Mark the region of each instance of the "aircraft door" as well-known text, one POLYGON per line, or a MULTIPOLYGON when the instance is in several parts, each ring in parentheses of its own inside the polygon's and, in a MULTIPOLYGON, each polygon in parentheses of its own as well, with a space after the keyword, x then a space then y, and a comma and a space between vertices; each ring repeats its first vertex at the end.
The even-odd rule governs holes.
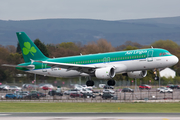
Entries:
POLYGON ((106 57, 103 58, 103 63, 106 63, 106 57))
POLYGON ((47 64, 42 63, 42 72, 47 72, 47 68, 46 70, 47 64))
POLYGON ((104 57, 103 59, 103 63, 110 63, 110 57, 104 57))
POLYGON ((107 58, 107 63, 110 63, 110 57, 107 58))
POLYGON ((147 60, 148 62, 152 62, 153 60, 153 50, 149 50, 147 56, 147 60))

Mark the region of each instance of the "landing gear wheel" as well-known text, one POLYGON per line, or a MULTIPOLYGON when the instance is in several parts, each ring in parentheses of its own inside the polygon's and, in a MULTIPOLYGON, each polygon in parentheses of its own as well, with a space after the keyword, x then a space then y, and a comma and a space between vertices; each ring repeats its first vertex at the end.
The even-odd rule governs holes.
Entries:
POLYGON ((90 80, 89 79, 86 83, 87 86, 94 86, 94 81, 90 80))
POLYGON ((114 86, 115 84, 115 80, 108 80, 107 84, 110 86, 114 86))

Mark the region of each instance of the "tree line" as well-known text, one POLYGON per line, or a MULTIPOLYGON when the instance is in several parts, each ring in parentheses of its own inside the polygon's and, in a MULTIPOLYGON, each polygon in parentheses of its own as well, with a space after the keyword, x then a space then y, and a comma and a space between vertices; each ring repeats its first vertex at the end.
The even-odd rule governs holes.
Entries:
MULTIPOLYGON (((136 42, 128 41, 123 44, 116 47, 113 47, 110 42, 104 39, 100 39, 95 42, 92 42, 85 45, 83 45, 79 42, 76 43, 72 42, 65 42, 58 44, 46 44, 42 43, 39 39, 33 40, 36 45, 42 52, 45 56, 52 58, 60 57, 73 56, 83 54, 83 55, 90 54, 101 53, 118 51, 131 50, 138 49, 149 48, 152 46, 155 48, 162 48, 168 50, 171 54, 176 55, 179 59, 180 57, 180 46, 176 43, 171 40, 159 40, 155 42, 150 45, 142 45, 136 42)), ((0 82, 13 82, 13 81, 17 76, 17 74, 25 74, 28 76, 22 77, 19 80, 18 78, 19 82, 23 82, 28 80, 30 81, 34 79, 32 74, 28 74, 21 71, 16 70, 15 68, 3 67, 1 65, 4 64, 12 64, 16 65, 24 62, 23 58, 19 44, 17 44, 17 46, 10 45, 4 46, 0 45, 0 77, 0 82)), ((180 63, 177 64, 171 67, 171 69, 175 70, 177 75, 175 79, 169 78, 161 78, 161 80, 164 84, 173 83, 177 82, 180 83, 180 63)), ((154 75, 152 70, 148 70, 148 75, 144 78, 139 79, 139 81, 143 81, 145 83, 149 81, 150 80, 151 80, 153 84, 153 79, 154 75)), ((116 75, 114 79, 119 80, 130 79, 126 76, 120 75, 116 75)), ((56 79, 58 78, 46 77, 38 75, 38 79, 56 79)))

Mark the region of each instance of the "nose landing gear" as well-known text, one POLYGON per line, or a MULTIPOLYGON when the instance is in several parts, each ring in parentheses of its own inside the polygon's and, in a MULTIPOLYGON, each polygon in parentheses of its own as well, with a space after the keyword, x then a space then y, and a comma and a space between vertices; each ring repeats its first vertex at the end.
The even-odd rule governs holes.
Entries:
POLYGON ((157 76, 155 76, 154 80, 157 81, 159 80, 159 77, 157 76))
POLYGON ((154 79, 155 81, 159 81, 159 78, 157 74, 157 69, 154 69, 154 75, 155 75, 154 79))

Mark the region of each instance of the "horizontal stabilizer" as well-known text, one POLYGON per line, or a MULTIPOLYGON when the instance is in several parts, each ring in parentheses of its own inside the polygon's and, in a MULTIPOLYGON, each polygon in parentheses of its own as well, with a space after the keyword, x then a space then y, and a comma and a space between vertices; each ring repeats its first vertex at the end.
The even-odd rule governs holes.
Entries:
POLYGON ((18 67, 30 69, 35 68, 32 66, 24 66, 12 65, 6 64, 2 64, 2 66, 11 67, 18 67))

